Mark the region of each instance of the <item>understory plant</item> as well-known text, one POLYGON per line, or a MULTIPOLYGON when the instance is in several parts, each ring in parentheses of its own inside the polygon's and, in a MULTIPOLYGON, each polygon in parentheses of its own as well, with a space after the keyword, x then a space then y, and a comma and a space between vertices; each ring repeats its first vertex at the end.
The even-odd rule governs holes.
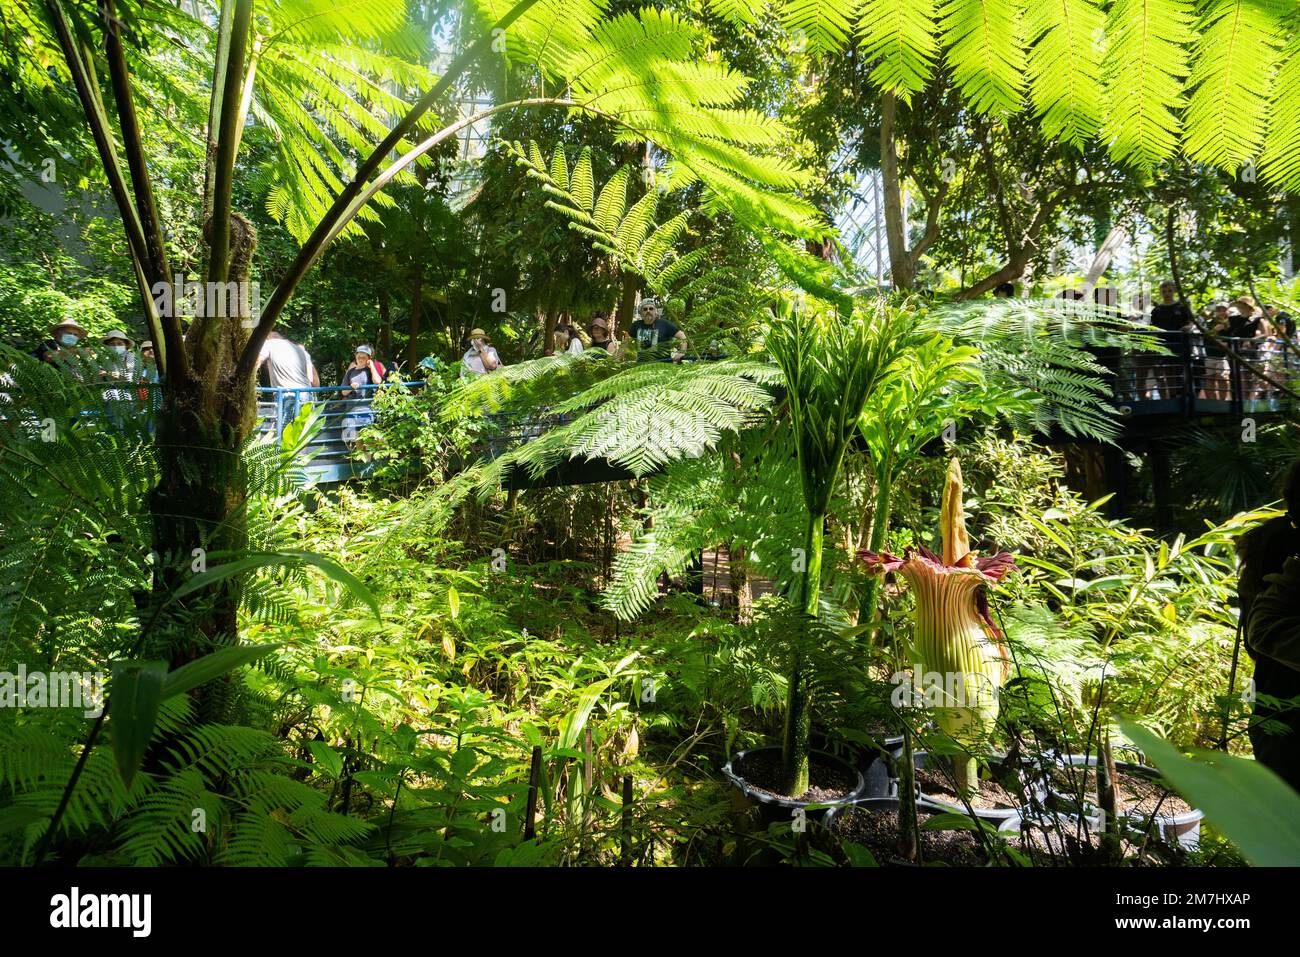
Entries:
MULTIPOLYGON (((792 597, 808 620, 818 618, 822 572, 824 524, 848 447, 856 431, 863 408, 907 347, 907 337, 897 334, 896 311, 882 298, 853 309, 843 304, 839 313, 815 309, 801 310, 786 302, 767 338, 767 347, 784 375, 790 431, 793 435, 807 520, 802 553, 796 552, 796 568, 801 569, 792 597)), ((811 727, 810 682, 801 641, 793 642, 788 670, 787 707, 783 740, 783 772, 785 793, 797 798, 807 790, 809 782, 808 746, 811 727)))

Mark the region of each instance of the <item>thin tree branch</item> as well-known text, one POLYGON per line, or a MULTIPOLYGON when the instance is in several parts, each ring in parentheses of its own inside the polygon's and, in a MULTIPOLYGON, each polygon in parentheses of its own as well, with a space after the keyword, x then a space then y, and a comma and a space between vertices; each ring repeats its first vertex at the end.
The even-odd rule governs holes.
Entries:
POLYGON ((253 0, 235 0, 229 50, 224 70, 216 151, 212 209, 206 225, 209 250, 207 278, 208 282, 224 282, 228 280, 230 227, 234 173, 240 123, 239 113, 246 55, 248 49, 253 5, 253 0))
MULTIPOLYGON (((117 155, 115 142, 93 73, 93 62, 79 50, 60 0, 47 0, 46 7, 99 155, 112 196, 120 214, 145 312, 146 322, 153 334, 156 329, 161 328, 146 267, 149 261, 148 250, 138 212, 131 200, 117 155)), ((183 353, 178 365, 173 361, 173 378, 177 372, 188 374, 183 353)))
MULTIPOLYGON (((117 18, 115 0, 100 0, 100 9, 104 22, 105 52, 118 114, 124 152, 130 174, 148 257, 147 262, 141 264, 150 292, 149 301, 153 302, 152 293, 154 283, 171 281, 163 232, 149 172, 131 85, 131 79, 121 38, 120 22, 117 18)), ((175 317, 159 317, 155 308, 145 310, 154 341, 159 371, 166 375, 168 346, 180 341, 179 320, 175 317), (175 330, 168 328, 165 334, 159 322, 159 318, 169 326, 175 324, 175 330)))

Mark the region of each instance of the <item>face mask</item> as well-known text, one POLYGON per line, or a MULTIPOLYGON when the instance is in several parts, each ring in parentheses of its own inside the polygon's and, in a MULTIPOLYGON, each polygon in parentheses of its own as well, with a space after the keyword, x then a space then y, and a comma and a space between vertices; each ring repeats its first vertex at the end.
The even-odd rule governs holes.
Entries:
POLYGON ((127 350, 126 346, 116 345, 110 347, 114 353, 120 356, 125 355, 127 350))
POLYGON ((70 333, 64 333, 59 335, 58 339, 60 343, 65 346, 75 346, 80 341, 77 335, 70 333))

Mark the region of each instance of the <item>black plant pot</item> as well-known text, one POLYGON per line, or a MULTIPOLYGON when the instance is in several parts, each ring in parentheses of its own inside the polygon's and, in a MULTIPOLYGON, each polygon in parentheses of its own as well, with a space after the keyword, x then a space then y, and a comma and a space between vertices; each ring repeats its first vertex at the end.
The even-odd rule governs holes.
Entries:
MULTIPOLYGON (((1127 825, 1140 833, 1152 829, 1157 836, 1170 844, 1178 844, 1188 848, 1196 848, 1200 840, 1200 823, 1205 815, 1198 808, 1182 814, 1156 814, 1153 821, 1151 816, 1134 811, 1120 815, 1127 825)), ((1063 809, 1063 816, 1070 817, 1081 815, 1087 818, 1090 827, 1096 830, 1101 828, 1100 812, 1092 802, 1091 795, 1085 797, 1083 808, 1079 807, 1078 796, 1062 791, 1050 782, 1045 792, 1053 805, 1063 809)), ((1117 771, 1155 781, 1160 779, 1159 772, 1148 766, 1118 760, 1115 764, 1117 771)), ((1096 767, 1097 761, 1095 755, 1057 755, 1055 760, 1061 767, 1096 767)))
POLYGON ((821 821, 831 807, 851 804, 865 797, 867 782, 862 773, 847 762, 825 752, 810 751, 810 761, 816 764, 835 766, 855 782, 850 791, 836 801, 818 806, 819 802, 776 795, 755 789, 744 777, 745 759, 760 754, 780 756, 782 749, 778 746, 765 746, 736 753, 722 768, 722 773, 734 787, 741 801, 750 806, 756 806, 764 822, 792 819, 796 811, 803 810, 808 820, 821 821))
POLYGON ((836 820, 841 816, 854 808, 866 811, 882 811, 899 810, 900 803, 897 797, 865 797, 851 803, 841 804, 828 809, 822 821, 823 825, 828 829, 833 829, 836 820))

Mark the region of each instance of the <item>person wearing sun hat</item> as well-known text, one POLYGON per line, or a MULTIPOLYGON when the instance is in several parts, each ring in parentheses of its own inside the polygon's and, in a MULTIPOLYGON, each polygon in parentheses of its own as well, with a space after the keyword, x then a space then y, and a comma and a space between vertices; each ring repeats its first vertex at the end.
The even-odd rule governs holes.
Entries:
MULTIPOLYGON (((133 341, 127 332, 119 328, 110 330, 101 340, 101 348, 95 353, 97 377, 103 381, 122 380, 133 384, 137 378, 137 365, 136 356, 130 351, 133 341)), ((133 394, 131 389, 111 388, 105 390, 103 396, 106 402, 125 403, 132 401, 133 394)))
POLYGON ((52 354, 62 349, 69 350, 77 349, 88 334, 86 330, 73 320, 62 320, 53 324, 49 329, 49 337, 41 342, 39 346, 33 351, 32 356, 47 361, 52 361, 52 354))
POLYGON ((494 371, 500 367, 502 363, 486 332, 480 328, 473 328, 468 335, 470 347, 463 357, 462 364, 462 374, 481 374, 494 371))
POLYGON ((591 321, 589 332, 591 340, 591 349, 608 352, 614 351, 615 343, 610 339, 608 322, 604 315, 598 313, 591 321))

